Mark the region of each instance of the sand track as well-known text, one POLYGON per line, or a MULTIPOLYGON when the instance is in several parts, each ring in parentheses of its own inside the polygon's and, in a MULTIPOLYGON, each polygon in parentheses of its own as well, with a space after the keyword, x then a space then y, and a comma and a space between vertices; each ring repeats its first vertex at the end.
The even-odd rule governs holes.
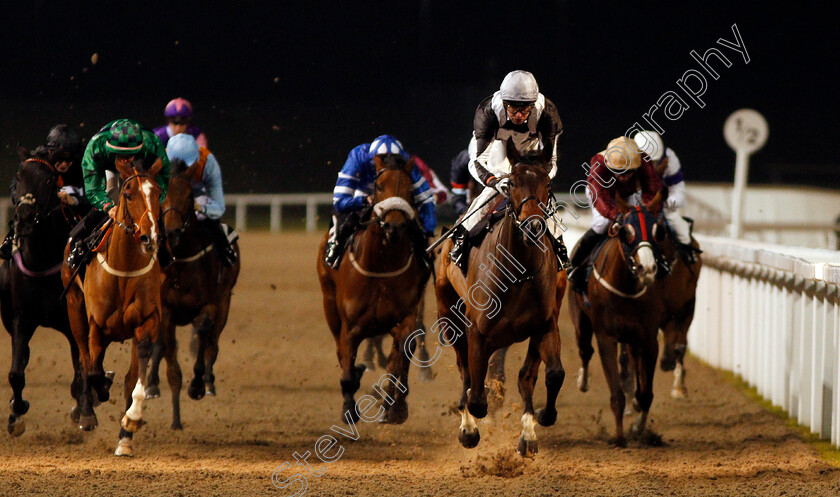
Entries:
MULTIPOLYGON (((18 439, 0 433, 0 495, 202 495, 293 495, 295 486, 282 491, 271 486, 272 472, 296 453, 312 452, 315 441, 338 422, 341 403, 334 343, 323 318, 314 262, 319 236, 296 234, 272 235, 251 233, 242 236, 243 267, 216 368, 218 396, 195 402, 182 395, 184 431, 170 431, 169 388, 162 386, 162 398, 144 403, 146 424, 136 436, 134 459, 119 459, 113 456, 122 408, 122 379, 128 364, 128 345, 110 347, 105 366, 118 372, 111 397, 120 401, 97 408, 100 425, 95 432, 83 434, 70 425, 69 354, 65 339, 51 330, 39 330, 33 340, 25 396, 31 403, 26 433, 18 439)), ((406 496, 463 495, 840 495, 840 471, 824 462, 780 420, 746 398, 716 372, 693 361, 687 362, 689 399, 677 402, 668 396, 672 375, 657 371, 650 426, 663 437, 666 447, 647 447, 631 442, 626 449, 613 448, 607 441, 614 428, 599 359, 594 357, 590 393, 579 393, 574 382, 579 363, 569 320, 564 314, 561 324, 566 381, 560 394, 556 426, 536 429, 541 451, 534 460, 522 460, 514 454, 521 412, 515 379, 522 360, 522 345, 508 354, 508 402, 492 424, 481 423, 482 440, 477 449, 462 449, 457 440, 458 417, 450 412, 458 398, 458 379, 451 350, 435 366, 435 382, 423 383, 411 372, 410 418, 403 426, 387 426, 359 423, 359 441, 340 441, 345 453, 330 465, 313 464, 322 477, 308 476, 308 495, 406 496)), ((192 376, 187 331, 179 331, 185 385, 192 376)), ((0 371, 9 371, 9 339, 0 346, 0 371)), ((380 372, 366 373, 361 393, 366 393, 380 372)), ((281 473, 281 480, 306 471, 295 465, 281 473)), ((537 407, 545 401, 541 375, 535 397, 537 407)), ((6 380, 0 383, 0 396, 11 395, 6 380)), ((428 305, 427 319, 433 321, 433 305, 428 305)))

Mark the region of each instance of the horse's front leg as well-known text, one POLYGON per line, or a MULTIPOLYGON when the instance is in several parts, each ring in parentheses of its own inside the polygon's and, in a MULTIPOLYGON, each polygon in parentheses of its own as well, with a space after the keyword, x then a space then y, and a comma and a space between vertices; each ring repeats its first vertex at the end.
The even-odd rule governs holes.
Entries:
POLYGON ((79 348, 74 337, 71 328, 68 326, 61 331, 67 339, 69 343, 71 354, 71 359, 74 371, 74 376, 71 385, 71 396, 77 402, 71 410, 70 416, 73 423, 77 425, 81 414, 81 397, 83 394, 83 368, 81 362, 79 348))
POLYGON ((545 365, 546 404, 544 408, 537 411, 537 419, 541 426, 552 426, 556 421, 557 415, 556 404, 556 400, 565 378, 565 371, 562 365, 561 358, 561 339, 557 328, 556 321, 551 321, 549 332, 544 335, 539 345, 539 350, 540 356, 545 365))
POLYGON ((417 341, 413 339, 408 343, 408 338, 414 329, 417 317, 413 314, 409 314, 393 331, 393 340, 388 369, 389 373, 395 377, 402 388, 398 388, 393 383, 389 382, 386 391, 385 399, 392 398, 393 402, 387 409, 385 415, 385 422, 393 424, 400 424, 406 422, 408 415, 408 406, 406 400, 408 393, 408 373, 411 362, 406 354, 414 354, 416 349, 417 341))
POLYGON ((624 436, 623 423, 623 419, 625 403, 625 397, 620 384, 617 355, 618 353, 618 348, 616 340, 602 332, 596 334, 603 370, 611 393, 610 400, 610 405, 616 421, 616 436, 614 443, 618 446, 622 447, 626 446, 626 440, 624 436))
POLYGON ((228 295, 227 301, 224 300, 215 307, 215 314, 212 320, 212 331, 207 349, 205 351, 205 367, 206 369, 204 378, 206 386, 205 389, 207 395, 216 396, 214 366, 218 356, 220 336, 227 322, 229 310, 230 298, 228 295))
POLYGON ((193 321, 194 331, 194 335, 198 337, 198 347, 196 353, 194 366, 193 370, 194 376, 188 388, 188 395, 195 400, 200 400, 206 395, 206 384, 204 378, 206 370, 205 355, 209 346, 210 336, 213 332, 212 325, 212 320, 207 313, 206 309, 193 321))
POLYGON ((21 318, 15 317, 10 332, 12 336, 12 363, 8 376, 9 382, 13 392, 10 404, 11 412, 8 423, 8 432, 13 436, 21 436, 25 430, 25 424, 24 415, 29 411, 29 402, 23 399, 22 394, 25 384, 25 369, 28 363, 30 355, 29 343, 36 327, 32 324, 22 322, 21 318))
POLYGON ((635 360, 636 380, 636 385, 635 404, 640 412, 640 414, 631 426, 631 432, 636 435, 641 435, 644 433, 649 412, 653 397, 653 381, 658 353, 658 343, 654 331, 652 340, 648 340, 644 345, 632 347, 632 355, 635 360))
POLYGON ((487 415, 488 408, 486 388, 484 384, 488 367, 489 354, 486 349, 483 337, 476 331, 470 331, 468 338, 468 345, 470 388, 468 392, 468 398, 467 407, 470 413, 477 418, 481 419, 487 415))
POLYGON ((146 397, 145 388, 148 366, 151 357, 154 342, 157 338, 160 324, 159 315, 153 313, 140 326, 135 329, 132 351, 132 363, 126 376, 125 387, 125 394, 127 409, 121 421, 120 440, 115 455, 120 456, 128 456, 133 455, 133 449, 131 445, 132 434, 138 431, 142 427, 143 403, 146 397))
MULTIPOLYGON (((423 317, 425 306, 425 300, 422 296, 417 306, 416 317, 416 323, 414 329, 422 329, 423 333, 417 337, 417 358, 423 363, 429 363, 429 355, 426 343, 427 329, 423 317)), ((421 381, 430 382, 434 380, 434 374, 431 366, 427 366, 418 369, 418 376, 421 381)))
POLYGON ((342 421, 346 423, 348 419, 354 423, 359 421, 359 416, 356 410, 356 405, 354 397, 355 393, 360 387, 360 380, 365 369, 364 365, 356 365, 355 362, 358 347, 361 341, 358 330, 349 328, 346 323, 342 323, 339 342, 339 359, 342 372, 340 383, 343 400, 341 416, 342 421))
POLYGON ((534 428, 536 424, 533 405, 533 392, 538 374, 541 360, 539 350, 539 345, 542 337, 532 335, 524 363, 519 373, 518 382, 519 392, 523 402, 522 429, 518 444, 517 451, 522 457, 533 457, 538 451, 538 443, 534 428))

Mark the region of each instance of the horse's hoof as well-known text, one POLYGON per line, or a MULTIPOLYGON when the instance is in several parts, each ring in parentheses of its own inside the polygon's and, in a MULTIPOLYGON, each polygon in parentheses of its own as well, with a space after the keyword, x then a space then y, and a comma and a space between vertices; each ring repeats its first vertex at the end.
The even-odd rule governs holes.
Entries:
POLYGON ((675 399, 683 400, 687 398, 687 388, 685 387, 676 387, 671 390, 671 396, 674 400, 675 399))
POLYGON ((140 429, 143 423, 142 419, 134 420, 128 417, 128 415, 124 415, 121 421, 122 428, 131 433, 135 433, 140 429))
POLYGON ((131 439, 127 438, 121 438, 115 451, 115 456, 133 457, 133 449, 131 443, 131 439))
POLYGON ((10 406, 11 410, 14 415, 21 416, 27 413, 30 407, 30 403, 28 401, 21 399, 20 404, 16 403, 13 396, 10 402, 10 406))
POLYGON ((356 406, 355 401, 345 401, 343 404, 341 418, 343 423, 348 424, 347 414, 349 413, 349 418, 352 423, 357 423, 360 419, 356 411, 356 406))
POLYGON ((402 424, 408 419, 408 407, 406 401, 398 401, 388 409, 385 414, 385 423, 390 424, 402 424))
POLYGON ((194 400, 198 400, 202 399, 205 395, 206 391, 205 385, 202 379, 198 378, 194 378, 191 382, 188 388, 188 396, 194 400))
POLYGON ((488 410, 488 403, 483 400, 476 402, 469 402, 467 406, 470 414, 476 418, 480 419, 486 417, 488 410))
POLYGON ((183 426, 180 420, 173 420, 170 427, 173 430, 183 430, 183 426))
POLYGON ((81 430, 86 431, 92 431, 98 426, 98 422, 95 414, 93 414, 88 416, 82 415, 79 420, 78 425, 81 430))
POLYGON ((538 409, 536 413, 538 422, 541 426, 546 427, 554 425, 556 421, 557 417, 557 413, 556 409, 550 410, 546 408, 541 408, 543 409, 538 409))
POLYGON ((620 448, 625 448, 627 445, 626 439, 622 436, 610 440, 610 443, 620 448))
POLYGON ((660 360, 660 367, 663 372, 667 372, 672 371, 675 369, 676 365, 676 361, 674 360, 665 360, 664 358, 660 360))
POLYGON ((632 402, 632 406, 635 412, 641 412, 642 410, 636 398, 634 398, 632 402))
POLYGON ((206 382, 205 393, 207 395, 212 396, 216 396, 216 392, 215 385, 213 382, 206 382))
POLYGON ((17 437, 22 435, 25 431, 25 421, 22 415, 18 416, 10 415, 8 425, 8 431, 11 436, 17 437))
POLYGON ((578 373, 577 382, 578 387, 581 392, 587 392, 589 388, 589 372, 583 368, 581 368, 578 373))
POLYGON ((70 415, 71 421, 74 425, 78 425, 80 419, 81 413, 81 411, 78 405, 75 405, 71 410, 70 415))
POLYGON ((434 377, 431 366, 426 367, 420 367, 418 375, 419 379, 424 382, 429 382, 433 381, 434 377))
POLYGON ((535 456, 538 452, 538 440, 526 440, 524 437, 520 436, 518 444, 517 451, 522 457, 526 457, 531 458, 535 456))
POLYGON ((150 384, 152 385, 147 386, 145 390, 145 399, 152 399, 160 397, 160 392, 159 385, 155 384, 150 384))
POLYGON ((462 446, 466 448, 475 448, 479 444, 480 438, 480 433, 477 428, 474 433, 469 433, 464 430, 460 430, 458 438, 462 446))

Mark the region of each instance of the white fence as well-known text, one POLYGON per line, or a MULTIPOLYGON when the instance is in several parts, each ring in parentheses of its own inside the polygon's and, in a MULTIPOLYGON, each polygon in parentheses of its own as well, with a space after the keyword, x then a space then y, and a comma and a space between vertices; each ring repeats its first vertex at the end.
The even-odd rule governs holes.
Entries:
POLYGON ((698 286, 695 318, 688 336, 690 351, 713 366, 733 372, 758 390, 759 395, 785 410, 800 423, 836 446, 840 446, 840 297, 840 252, 779 246, 764 243, 698 236, 703 251, 704 266, 698 286))

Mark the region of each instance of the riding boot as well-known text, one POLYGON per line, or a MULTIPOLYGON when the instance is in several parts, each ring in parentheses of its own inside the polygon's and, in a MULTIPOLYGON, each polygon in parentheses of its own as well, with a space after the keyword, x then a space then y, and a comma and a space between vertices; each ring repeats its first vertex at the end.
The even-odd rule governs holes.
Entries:
POLYGON ((213 243, 217 253, 220 257, 223 264, 228 267, 232 267, 237 261, 238 257, 234 249, 229 241, 220 221, 214 221, 211 234, 213 238, 213 243))
POLYGON ((690 244, 676 243, 676 249, 686 264, 689 266, 693 265, 697 263, 697 258, 696 254, 703 252, 701 251, 690 244))
POLYGON ((571 267, 568 271, 568 279, 572 284, 572 289, 577 292, 582 294, 586 292, 586 285, 587 281, 586 274, 586 262, 591 252, 599 242, 603 239, 603 235, 599 234, 590 228, 581 238, 572 255, 571 261, 571 267))
POLYGON ((107 214, 98 209, 91 209, 73 229, 69 233, 69 243, 71 247, 71 251, 66 262, 69 268, 74 271, 81 265, 87 262, 88 256, 102 238, 96 236, 96 230, 104 224, 108 219, 107 214))
POLYGON ((0 259, 10 260, 12 256, 12 251, 14 243, 15 234, 14 230, 14 226, 10 224, 10 229, 8 233, 0 246, 0 259))
POLYGON ((70 241, 72 248, 66 262, 67 266, 71 271, 75 271, 83 262, 87 256, 86 244, 84 239, 73 240, 71 239, 70 241))
POLYGON ((562 235, 557 239, 552 238, 553 246, 555 254, 558 260, 558 271, 566 269, 571 267, 571 262, 568 256, 567 250, 562 235))
POLYGON ((356 213, 349 213, 349 214, 336 216, 337 218, 334 236, 327 242, 325 249, 326 253, 325 258, 325 263, 336 271, 339 267, 342 259, 346 244, 358 225, 359 215, 356 213))
POLYGON ((459 226, 452 235, 453 242, 453 246, 449 253, 450 258, 461 270, 466 275, 470 249, 468 241, 468 232, 463 226, 459 226))

